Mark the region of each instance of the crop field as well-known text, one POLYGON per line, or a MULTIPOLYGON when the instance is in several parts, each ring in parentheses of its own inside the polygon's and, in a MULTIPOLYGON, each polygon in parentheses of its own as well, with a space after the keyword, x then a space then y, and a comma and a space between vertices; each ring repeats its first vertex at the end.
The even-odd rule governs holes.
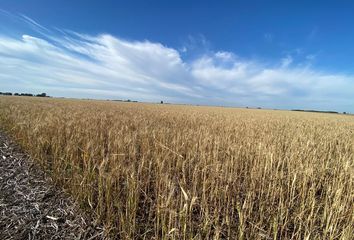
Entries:
POLYGON ((47 171, 57 184, 77 200, 83 209, 105 228, 107 238, 128 239, 351 239, 354 235, 354 117, 347 115, 210 107, 80 100, 48 99, 24 97, 0 97, 0 126, 10 135, 47 171))

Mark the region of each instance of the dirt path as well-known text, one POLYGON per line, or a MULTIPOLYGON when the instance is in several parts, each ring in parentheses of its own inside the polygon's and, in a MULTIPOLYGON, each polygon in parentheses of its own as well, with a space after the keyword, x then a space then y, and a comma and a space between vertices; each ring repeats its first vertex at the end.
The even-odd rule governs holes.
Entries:
POLYGON ((103 230, 98 227, 95 227, 79 213, 78 207, 63 193, 53 186, 50 179, 46 178, 44 174, 16 144, 2 132, 0 132, 0 239, 71 239, 103 239, 103 230))

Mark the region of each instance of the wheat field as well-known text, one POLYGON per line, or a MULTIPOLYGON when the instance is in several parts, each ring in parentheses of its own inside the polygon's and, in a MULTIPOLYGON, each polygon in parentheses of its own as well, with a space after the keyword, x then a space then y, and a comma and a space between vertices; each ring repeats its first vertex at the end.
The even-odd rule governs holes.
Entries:
POLYGON ((354 232, 354 116, 283 111, 187 106, 99 101, 32 98, 22 97, 0 97, 0 127, 16 139, 21 145, 51 176, 57 184, 77 200, 83 209, 105 228, 107 238, 118 239, 352 239, 354 232))

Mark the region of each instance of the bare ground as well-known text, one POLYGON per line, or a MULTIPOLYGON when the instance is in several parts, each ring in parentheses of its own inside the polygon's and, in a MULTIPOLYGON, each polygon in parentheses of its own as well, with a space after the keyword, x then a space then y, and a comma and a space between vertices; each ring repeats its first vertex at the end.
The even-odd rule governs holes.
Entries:
POLYGON ((95 225, 89 218, 85 217, 76 204, 64 193, 56 188, 51 180, 7 135, 0 131, 0 240, 11 239, 91 239, 103 239, 103 229, 95 225))

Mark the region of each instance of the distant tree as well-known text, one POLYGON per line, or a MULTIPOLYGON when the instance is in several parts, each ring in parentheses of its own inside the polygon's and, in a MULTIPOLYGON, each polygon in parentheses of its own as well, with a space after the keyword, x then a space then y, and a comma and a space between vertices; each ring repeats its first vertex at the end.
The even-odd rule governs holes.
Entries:
POLYGON ((40 93, 42 94, 38 94, 35 96, 40 97, 46 97, 48 95, 45 93, 40 93))
POLYGON ((20 96, 32 96, 30 97, 35 96, 33 94, 29 93, 21 93, 20 96))
POLYGON ((163 104, 165 102, 162 101, 159 103, 163 104))
POLYGON ((343 114, 348 114, 345 112, 343 112, 343 114))
POLYGON ((15 93, 14 96, 19 96, 19 93, 15 93))

